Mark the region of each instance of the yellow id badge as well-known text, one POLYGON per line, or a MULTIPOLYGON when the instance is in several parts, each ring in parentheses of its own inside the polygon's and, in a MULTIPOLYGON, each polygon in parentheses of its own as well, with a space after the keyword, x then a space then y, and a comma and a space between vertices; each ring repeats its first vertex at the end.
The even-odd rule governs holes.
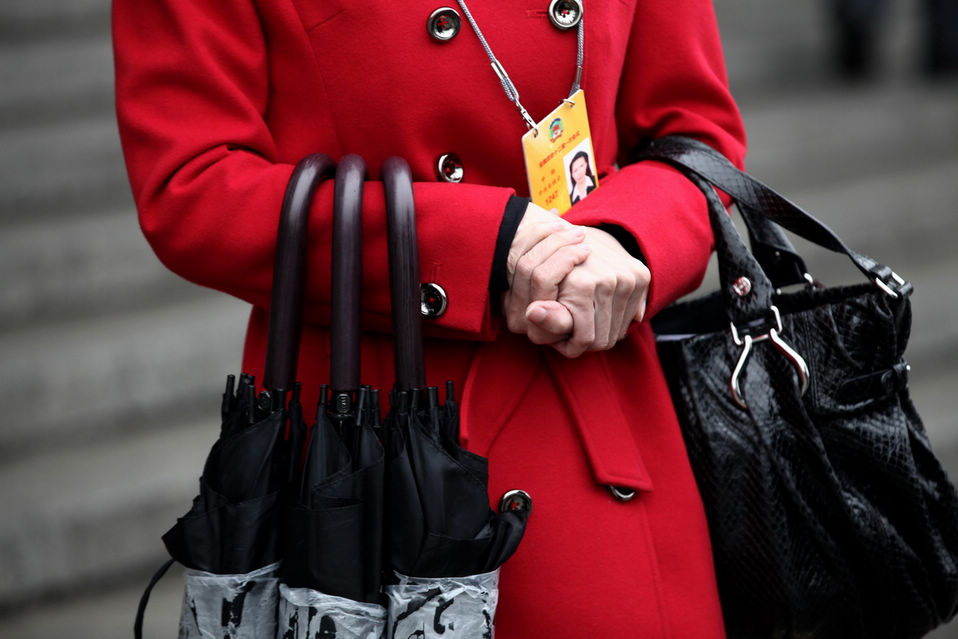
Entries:
POLYGON ((524 135, 522 141, 530 194, 533 202, 546 209, 557 209, 561 216, 573 205, 599 187, 583 89, 580 89, 524 135))

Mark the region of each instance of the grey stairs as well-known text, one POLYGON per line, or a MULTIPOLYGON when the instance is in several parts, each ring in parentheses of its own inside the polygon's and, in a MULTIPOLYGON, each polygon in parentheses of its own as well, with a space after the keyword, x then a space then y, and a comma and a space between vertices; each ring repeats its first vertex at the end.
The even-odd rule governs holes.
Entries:
MULTIPOLYGON (((182 281, 159 265, 139 231, 124 171, 114 119, 108 0, 4 0, 0 5, 0 229, 0 384, 5 421, 0 436, 0 637, 97 639, 128 636, 140 588, 165 555, 158 536, 188 507, 205 454, 216 435, 219 391, 225 375, 238 369, 247 308, 243 303, 182 281)), ((749 170, 833 226, 850 245, 890 265, 915 284, 915 331, 909 354, 914 394, 941 458, 958 477, 958 258, 953 248, 958 237, 958 84, 926 84, 912 73, 917 24, 909 2, 897 0, 885 52, 887 73, 871 82, 848 86, 831 79, 827 66, 827 25, 819 4, 784 0, 716 0, 733 89, 743 111, 750 138, 749 170)), ((180 586, 175 574, 160 585, 147 617, 148 636, 173 636, 180 586)), ((817 277, 826 281, 854 280, 856 274, 839 259, 801 245, 817 277)), ((958 638, 958 623, 937 631, 937 639, 958 638)))

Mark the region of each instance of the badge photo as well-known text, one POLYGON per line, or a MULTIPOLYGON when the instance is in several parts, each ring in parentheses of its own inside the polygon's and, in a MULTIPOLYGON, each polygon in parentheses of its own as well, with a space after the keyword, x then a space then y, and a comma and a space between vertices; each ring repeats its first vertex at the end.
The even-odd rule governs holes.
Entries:
POLYGON ((597 187, 596 171, 591 146, 591 139, 586 139, 564 156, 563 162, 565 170, 567 186, 569 190, 571 206, 575 204, 584 198, 597 187))
POLYGON ((525 134, 522 139, 530 196, 534 203, 549 210, 556 209, 561 216, 576 202, 581 200, 599 186, 596 172, 594 155, 585 101, 584 92, 580 89, 525 134))

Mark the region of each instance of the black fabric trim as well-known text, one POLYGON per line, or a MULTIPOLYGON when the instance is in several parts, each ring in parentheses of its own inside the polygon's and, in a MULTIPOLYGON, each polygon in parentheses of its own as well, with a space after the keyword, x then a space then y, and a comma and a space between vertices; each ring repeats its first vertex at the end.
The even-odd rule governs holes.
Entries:
POLYGON ((507 203, 500 226, 497 238, 490 277, 489 286, 490 292, 495 294, 505 292, 509 287, 507 275, 507 260, 509 251, 517 229, 531 200, 528 198, 512 195, 507 203))
POLYGON ((612 235, 632 257, 641 261, 647 265, 647 261, 638 244, 634 236, 624 228, 620 226, 612 224, 605 223, 599 225, 598 228, 612 235))

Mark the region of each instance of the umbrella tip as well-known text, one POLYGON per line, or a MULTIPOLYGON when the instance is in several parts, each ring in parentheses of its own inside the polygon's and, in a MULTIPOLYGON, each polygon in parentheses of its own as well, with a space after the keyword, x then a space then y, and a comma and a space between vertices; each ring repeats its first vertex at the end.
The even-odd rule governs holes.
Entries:
POLYGON ((357 393, 355 409, 355 416, 354 425, 358 427, 363 425, 369 391, 367 386, 362 386, 357 393))

